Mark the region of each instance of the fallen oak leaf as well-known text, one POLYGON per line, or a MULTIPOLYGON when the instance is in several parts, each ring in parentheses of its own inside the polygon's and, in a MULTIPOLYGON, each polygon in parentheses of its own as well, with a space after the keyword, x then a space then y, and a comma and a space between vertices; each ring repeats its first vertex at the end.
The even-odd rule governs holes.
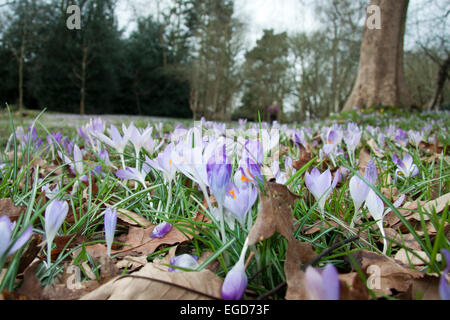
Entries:
POLYGON ((366 250, 362 250, 353 254, 361 269, 364 273, 372 275, 369 279, 371 289, 378 293, 386 295, 392 295, 394 289, 398 292, 407 292, 412 284, 413 280, 423 278, 425 274, 417 270, 412 269, 393 259, 386 256, 374 253, 366 250))
POLYGON ((268 196, 264 196, 259 190, 260 204, 257 218, 249 233, 249 245, 252 245, 258 242, 271 237, 276 231, 289 240, 293 238, 292 234, 294 230, 293 223, 294 221, 291 212, 291 206, 293 206, 299 197, 291 192, 289 190, 286 186, 268 181, 265 186, 265 190, 268 196))
MULTIPOLYGON (((129 210, 120 208, 121 209, 117 209, 117 218, 122 221, 129 225, 134 226, 139 226, 145 228, 149 227, 153 224, 152 223, 140 215, 136 213, 129 210)), ((107 204, 106 203, 106 207, 111 207, 111 205, 107 204)))
POLYGON ((17 220, 22 213, 26 210, 26 207, 22 206, 16 206, 13 201, 9 198, 2 198, 4 199, 0 199, 0 217, 3 216, 7 216, 12 222, 17 220))
POLYGON ((81 300, 181 300, 221 299, 221 289, 223 282, 219 277, 209 270, 204 270, 197 272, 169 272, 158 269, 153 263, 149 263, 140 270, 130 275, 116 277, 100 287, 82 297, 81 300))
POLYGON ((369 295, 366 286, 357 272, 353 272, 345 274, 339 274, 340 286, 340 300, 369 300, 369 295))
MULTIPOLYGON (((394 259, 399 261, 406 265, 407 265, 411 264, 415 266, 419 266, 424 265, 430 262, 430 260, 426 252, 419 250, 413 250, 415 254, 409 253, 406 249, 402 248, 395 254, 394 259)), ((436 259, 438 262, 442 260, 441 254, 437 254, 436 259)))

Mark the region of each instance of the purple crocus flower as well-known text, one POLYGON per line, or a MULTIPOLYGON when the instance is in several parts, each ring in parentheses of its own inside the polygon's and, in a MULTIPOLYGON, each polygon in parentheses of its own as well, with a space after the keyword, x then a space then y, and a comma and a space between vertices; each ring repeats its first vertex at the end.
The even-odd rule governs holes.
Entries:
POLYGON ((442 253, 444 256, 446 260, 446 266, 442 273, 440 280, 439 291, 439 295, 440 293, 441 300, 450 300, 450 287, 446 277, 450 272, 450 251, 446 250, 447 249, 442 249, 442 253))
POLYGON ((319 200, 319 207, 323 215, 325 203, 332 190, 336 185, 340 177, 339 169, 337 172, 332 182, 332 175, 329 169, 322 173, 315 167, 310 173, 306 172, 305 177, 305 184, 309 190, 313 195, 318 202, 319 200))
POLYGON ((244 225, 247 214, 255 202, 257 197, 257 191, 256 187, 252 184, 246 181, 242 181, 241 177, 242 173, 238 170, 235 175, 234 178, 235 183, 230 183, 227 189, 227 194, 224 200, 224 207, 231 212, 238 221, 243 225, 244 225))
POLYGON ((402 160, 399 159, 395 153, 392 158, 393 162, 397 164, 398 168, 396 171, 395 175, 395 179, 396 179, 398 175, 403 176, 407 178, 416 176, 419 172, 418 166, 413 163, 413 159, 411 155, 407 153, 402 160))
POLYGON ((68 204, 66 201, 54 200, 46 207, 45 213, 45 219, 44 217, 45 225, 45 232, 46 236, 48 253, 47 254, 47 268, 51 265, 51 249, 53 241, 59 229, 63 223, 67 215, 68 211, 68 204))
POLYGON ((408 137, 407 132, 401 129, 397 129, 396 133, 395 140, 398 144, 402 146, 406 146, 408 142, 408 137))
POLYGON ((11 244, 11 239, 14 228, 16 223, 10 221, 9 217, 5 216, 1 216, 0 219, 0 260, 4 255, 8 256, 14 253, 18 250, 28 241, 32 234, 33 230, 32 226, 27 227, 23 233, 13 243, 12 247, 8 250, 11 244))
POLYGON ((221 148, 221 155, 214 154, 208 161, 206 167, 209 185, 211 192, 219 203, 223 204, 227 187, 230 181, 232 167, 229 159, 226 155, 226 148, 225 143, 221 148))
MULTIPOLYGON (((365 204, 369 211, 371 215, 376 222, 381 234, 382 234, 384 247, 383 248, 383 253, 385 254, 387 250, 387 242, 384 229, 383 222, 384 217, 392 210, 389 207, 385 212, 384 208, 384 204, 381 198, 371 189, 370 189, 368 193, 367 197, 365 201, 365 204)), ((394 207, 397 208, 402 204, 405 198, 405 195, 401 195, 393 204, 394 207)))
MULTIPOLYGON (((350 180, 349 187, 351 196, 354 203, 355 209, 355 214, 351 225, 352 227, 357 216, 357 213, 363 203, 366 199, 370 189, 368 185, 361 179, 355 175, 350 180)), ((375 163, 370 159, 365 169, 364 176, 367 181, 372 185, 376 185, 377 177, 377 169, 375 163)))
POLYGON ((163 175, 165 180, 169 183, 174 180, 177 170, 176 166, 172 162, 172 155, 174 144, 170 143, 165 147, 164 151, 159 153, 157 157, 153 161, 153 159, 146 158, 146 162, 152 167, 157 170, 161 171, 163 175))
POLYGON ((116 230, 117 218, 117 209, 115 208, 107 208, 104 213, 104 222, 105 238, 107 246, 107 255, 110 256, 111 254, 111 249, 114 238, 115 228, 116 230))
POLYGON ((155 227, 150 235, 151 238, 162 238, 172 229, 172 225, 169 223, 164 221, 164 222, 161 223, 155 226, 155 227))
POLYGON ((423 139, 423 132, 413 131, 415 130, 409 130, 408 133, 409 138, 412 143, 414 144, 417 149, 420 143, 423 139))
MULTIPOLYGON (((170 258, 170 265, 186 269, 195 270, 199 265, 197 256, 189 254, 181 254, 183 255, 175 256, 170 258)), ((184 271, 176 268, 169 267, 168 272, 181 272, 184 271)))
POLYGON ((246 289, 248 284, 248 280, 245 271, 245 267, 244 262, 245 256, 248 246, 248 238, 247 238, 238 261, 233 267, 227 274, 224 280, 221 291, 222 298, 225 300, 237 300, 241 299, 246 289))
POLYGON ((144 162, 141 170, 135 168, 127 167, 126 166, 125 170, 120 169, 116 171, 116 176, 121 179, 128 180, 134 180, 139 182, 144 186, 142 187, 146 188, 145 179, 148 174, 150 170, 150 166, 146 163, 144 162))
POLYGON ((99 156, 100 160, 104 161, 106 165, 111 167, 115 169, 117 169, 117 168, 110 160, 108 151, 106 149, 99 151, 99 156))
POLYGON ((335 267, 331 264, 327 264, 324 270, 316 269, 310 266, 306 269, 305 274, 305 283, 307 295, 309 300, 339 300, 340 296, 340 289, 339 276, 337 271, 335 267))

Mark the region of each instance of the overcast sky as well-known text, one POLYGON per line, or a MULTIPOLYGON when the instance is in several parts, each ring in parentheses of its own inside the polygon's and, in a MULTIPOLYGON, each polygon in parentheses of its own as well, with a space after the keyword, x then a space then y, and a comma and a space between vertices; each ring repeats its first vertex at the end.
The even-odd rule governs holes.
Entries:
MULTIPOLYGON (((239 18, 247 23, 247 39, 251 48, 263 34, 263 29, 268 29, 272 28, 277 32, 281 32, 286 31, 290 33, 301 31, 310 31, 319 27, 319 22, 316 21, 313 6, 315 0, 235 0, 235 16, 239 18)), ((416 40, 422 37, 427 33, 432 32, 437 32, 442 34, 441 26, 423 27, 427 22, 431 23, 436 20, 435 17, 450 10, 450 1, 446 0, 411 0, 408 11, 408 25, 406 39, 406 47, 408 48, 415 44, 416 40), (421 21, 421 29, 417 28, 416 21, 421 21)), ((134 26, 133 21, 136 16, 136 12, 141 16, 157 13, 157 0, 118 0, 117 15, 120 27, 126 28, 126 33, 130 32, 134 26)), ((449 32, 450 23, 449 25, 450 15, 445 27, 446 32, 449 32)), ((159 0, 160 4, 167 1, 159 0)))
MULTIPOLYGON (((281 32, 285 31, 292 32, 310 30, 319 25, 314 19, 314 13, 310 6, 304 4, 299 0, 235 0, 235 16, 246 22, 248 30, 248 41, 253 44, 263 35, 263 29, 268 29, 272 28, 277 32, 281 32)), ((146 15, 157 11, 156 1, 146 0, 119 0, 117 9, 116 11, 120 27, 126 27, 128 33, 133 27, 133 20, 135 16, 135 10, 140 15, 146 15)))

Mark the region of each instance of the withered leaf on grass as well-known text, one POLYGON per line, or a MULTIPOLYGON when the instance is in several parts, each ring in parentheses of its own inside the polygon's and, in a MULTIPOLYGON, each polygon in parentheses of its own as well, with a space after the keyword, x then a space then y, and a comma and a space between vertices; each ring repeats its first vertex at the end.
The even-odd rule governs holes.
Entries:
MULTIPOLYGON (((426 252, 419 250, 413 250, 415 254, 414 254, 409 251, 402 248, 396 253, 394 258, 399 261, 406 265, 407 265, 411 264, 416 266, 425 265, 425 264, 430 262, 430 260, 426 252)), ((436 261, 440 261, 441 259, 441 254, 436 255, 436 261)))
POLYGON ((446 206, 450 201, 450 193, 448 193, 436 199, 428 202, 423 206, 423 210, 429 212, 431 215, 435 209, 436 213, 441 213, 439 212, 443 211, 446 206))
POLYGON ((286 186, 272 182, 267 182, 265 185, 265 190, 268 196, 264 196, 260 191, 260 205, 257 218, 249 233, 249 246, 270 237, 276 232, 277 232, 284 236, 287 240, 293 238, 293 219, 291 211, 293 206, 298 198, 298 196, 290 192, 286 186))
POLYGON ((40 245, 42 241, 42 236, 38 234, 33 234, 30 239, 25 251, 22 255, 20 259, 18 270, 18 274, 24 272, 27 267, 32 263, 40 251, 41 249, 40 245))
POLYGON ((9 198, 3 198, 5 199, 0 199, 0 217, 3 216, 7 216, 12 221, 16 221, 22 212, 23 213, 26 209, 26 207, 22 206, 15 206, 13 201, 9 198))
MULTIPOLYGON (((184 242, 190 240, 193 236, 187 233, 185 234, 176 227, 184 227, 188 230, 191 229, 191 225, 184 223, 179 223, 177 226, 173 226, 170 232, 169 232, 162 238, 151 238, 150 235, 155 227, 152 223, 148 228, 130 227, 127 235, 119 240, 126 244, 122 250, 112 250, 111 255, 119 254, 123 257, 126 256, 135 256, 148 255, 152 253, 161 245, 171 245, 184 242)), ((91 246, 87 246, 86 249, 89 254, 94 257, 99 257, 106 254, 106 246, 102 244, 96 244, 91 246)), ((205 217, 201 214, 199 212, 194 220, 197 221, 204 221, 205 217)))
POLYGON ((354 255, 362 271, 370 276, 368 280, 371 284, 372 289, 376 292, 386 295, 392 295, 394 289, 398 292, 407 292, 415 279, 419 279, 424 278, 425 274, 417 270, 412 269, 391 258, 385 256, 364 250, 356 253, 354 255))
POLYGON ((221 289, 223 281, 219 277, 209 270, 203 270, 199 272, 168 272, 160 269, 152 263, 149 263, 140 270, 132 274, 128 277, 117 277, 91 292, 80 298, 83 300, 191 300, 220 299, 221 295, 221 289))
POLYGON ((294 169, 299 170, 307 164, 312 158, 312 154, 309 146, 306 142, 306 149, 301 143, 300 146, 300 154, 299 159, 293 162, 293 168, 296 168, 294 169))
POLYGON ((340 300, 369 300, 369 295, 367 291, 366 286, 357 272, 353 272, 345 274, 339 274, 340 286, 340 300))
POLYGON ((26 268, 24 272, 24 276, 23 281, 20 287, 16 290, 15 294, 19 295, 15 298, 17 299, 34 300, 38 300, 42 299, 43 288, 39 280, 36 276, 37 269, 41 262, 40 261, 36 261, 26 268))
POLYGON ((362 175, 364 174, 365 169, 367 166, 367 165, 371 159, 370 152, 365 148, 364 148, 360 150, 359 159, 359 170, 362 175))
POLYGON ((147 220, 143 217, 136 213, 125 209, 118 209, 117 212, 117 218, 122 221, 130 225, 135 226, 141 226, 145 228, 149 227, 153 224, 147 220))
POLYGON ((298 241, 293 237, 294 227, 294 220, 292 216, 292 208, 299 197, 290 192, 286 186, 272 182, 265 183, 265 190, 268 196, 264 196, 260 191, 260 205, 257 218, 249 234, 249 246, 270 237, 277 231, 288 240, 288 245, 284 269, 287 285, 286 299, 306 299, 305 287, 303 283, 305 272, 299 267, 314 258, 316 255, 312 248, 311 243, 298 241))

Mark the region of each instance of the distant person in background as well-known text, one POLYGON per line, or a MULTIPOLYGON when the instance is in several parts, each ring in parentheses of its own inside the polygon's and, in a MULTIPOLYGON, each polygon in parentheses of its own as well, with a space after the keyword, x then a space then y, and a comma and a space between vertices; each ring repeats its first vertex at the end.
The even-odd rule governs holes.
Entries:
POLYGON ((268 107, 267 110, 269 118, 270 123, 273 123, 273 121, 277 121, 278 119, 279 108, 276 101, 274 101, 271 106, 268 107))

